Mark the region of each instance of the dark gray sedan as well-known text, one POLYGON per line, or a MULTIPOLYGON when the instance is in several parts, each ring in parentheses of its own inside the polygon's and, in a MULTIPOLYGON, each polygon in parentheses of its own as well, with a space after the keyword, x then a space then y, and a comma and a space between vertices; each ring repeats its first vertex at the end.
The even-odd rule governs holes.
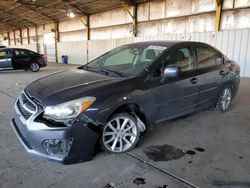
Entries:
POLYGON ((198 110, 210 108, 224 112, 228 110, 232 101, 238 90, 240 81, 240 66, 228 58, 215 48, 204 43, 176 41, 155 41, 129 44, 113 49, 89 63, 78 68, 56 73, 40 79, 27 86, 15 102, 12 124, 14 130, 28 152, 51 159, 67 163, 91 160, 95 147, 99 142, 104 150, 114 153, 120 153, 128 151, 135 147, 139 140, 141 134, 161 122, 187 114, 198 110))

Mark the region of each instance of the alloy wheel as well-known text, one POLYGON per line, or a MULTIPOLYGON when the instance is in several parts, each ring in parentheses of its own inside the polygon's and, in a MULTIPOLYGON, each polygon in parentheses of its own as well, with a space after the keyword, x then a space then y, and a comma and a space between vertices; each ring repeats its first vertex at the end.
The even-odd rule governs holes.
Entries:
POLYGON ((30 66, 31 71, 36 72, 40 69, 40 66, 36 63, 32 63, 30 66))
POLYGON ((136 123, 133 119, 128 116, 116 116, 116 117, 110 120, 104 128, 103 131, 102 138, 102 142, 104 146, 108 151, 116 153, 121 153, 129 150, 133 148, 138 140, 139 134, 136 123))
POLYGON ((227 88, 225 88, 222 92, 220 101, 219 105, 220 105, 221 110, 226 111, 229 107, 231 103, 232 98, 232 94, 231 89, 227 88))

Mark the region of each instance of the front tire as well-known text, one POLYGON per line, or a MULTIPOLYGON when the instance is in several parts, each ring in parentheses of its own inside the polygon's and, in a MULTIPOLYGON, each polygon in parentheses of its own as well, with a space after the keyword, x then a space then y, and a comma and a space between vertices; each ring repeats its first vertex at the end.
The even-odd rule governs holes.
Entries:
POLYGON ((216 106, 216 110, 221 111, 219 112, 224 112, 228 111, 229 108, 232 102, 232 96, 233 98, 232 89, 230 85, 228 85, 224 87, 221 92, 218 99, 216 106))
POLYGON ((132 116, 126 113, 120 113, 115 115, 109 120, 109 122, 103 127, 102 131, 101 140, 101 145, 104 150, 111 153, 123 153, 128 151, 134 148, 138 142, 140 137, 140 133, 138 129, 136 119, 132 116))
POLYGON ((38 72, 40 68, 40 65, 37 63, 31 63, 30 66, 30 70, 33 72, 38 72))

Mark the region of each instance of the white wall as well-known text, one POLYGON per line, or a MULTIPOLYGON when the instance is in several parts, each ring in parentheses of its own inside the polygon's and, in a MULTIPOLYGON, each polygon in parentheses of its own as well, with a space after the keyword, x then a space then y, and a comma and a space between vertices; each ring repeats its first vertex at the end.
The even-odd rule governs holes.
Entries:
POLYGON ((210 32, 188 33, 163 35, 149 36, 145 36, 133 38, 120 39, 100 40, 95 40, 89 41, 89 49, 88 47, 89 55, 89 60, 91 60, 106 52, 111 49, 120 45, 129 43, 134 42, 156 40, 178 40, 197 41, 204 42, 210 44, 223 52, 225 55, 239 63, 241 67, 241 76, 250 77, 250 29, 236 30, 214 32, 210 32))
POLYGON ((73 64, 80 64, 82 65, 86 63, 87 61, 87 43, 83 41, 77 41, 79 42, 73 41, 75 42, 60 42, 57 44, 58 52, 58 59, 61 63, 61 56, 63 55, 67 55, 68 57, 68 63, 73 64))

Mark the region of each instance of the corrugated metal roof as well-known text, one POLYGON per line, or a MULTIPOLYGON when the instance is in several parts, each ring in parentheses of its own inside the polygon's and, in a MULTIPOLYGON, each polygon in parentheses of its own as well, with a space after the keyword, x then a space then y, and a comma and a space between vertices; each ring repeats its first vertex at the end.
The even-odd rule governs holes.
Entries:
POLYGON ((70 10, 76 14, 81 15, 88 15, 92 14, 106 10, 117 8, 123 6, 122 1, 128 5, 131 6, 138 3, 147 1, 149 0, 55 0, 51 1, 47 0, 0 0, 0 32, 6 32, 4 31, 14 30, 37 25, 41 25, 50 22, 55 22, 64 19, 68 18, 66 14, 70 10))

